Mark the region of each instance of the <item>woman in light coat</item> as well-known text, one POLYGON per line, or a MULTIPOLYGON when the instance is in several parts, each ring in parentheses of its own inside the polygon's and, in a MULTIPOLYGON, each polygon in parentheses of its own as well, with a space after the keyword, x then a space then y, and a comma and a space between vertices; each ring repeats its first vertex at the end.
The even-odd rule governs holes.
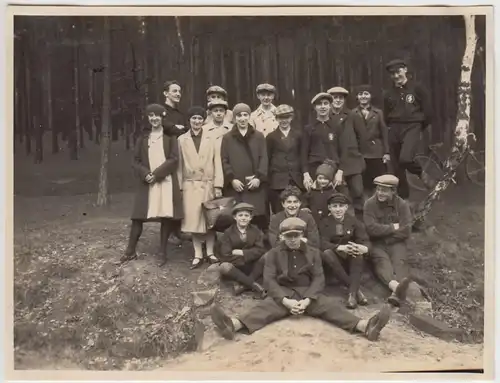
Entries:
POLYGON ((178 177, 183 196, 184 216, 181 231, 192 234, 194 253, 194 257, 191 267, 193 269, 201 265, 203 259, 202 246, 203 241, 206 241, 207 257, 211 263, 216 263, 219 259, 214 255, 215 231, 207 229, 202 209, 202 203, 213 199, 222 196, 223 176, 221 160, 218 154, 215 137, 202 130, 203 123, 206 117, 206 111, 201 107, 192 107, 188 112, 190 130, 178 138, 179 156, 178 177))

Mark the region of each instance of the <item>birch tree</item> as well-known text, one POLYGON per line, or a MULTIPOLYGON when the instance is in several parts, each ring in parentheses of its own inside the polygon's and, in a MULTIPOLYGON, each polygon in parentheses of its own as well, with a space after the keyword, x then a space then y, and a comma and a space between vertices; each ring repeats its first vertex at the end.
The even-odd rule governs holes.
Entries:
POLYGON ((474 62, 477 40, 477 36, 475 30, 475 15, 464 15, 466 44, 461 67, 462 68, 460 80, 458 88, 458 106, 457 113, 454 144, 451 153, 444 166, 444 174, 440 180, 429 194, 418 206, 415 213, 414 223, 423 222, 430 210, 432 205, 439 197, 442 192, 447 188, 454 178, 456 173, 457 168, 467 154, 469 149, 469 139, 470 135, 469 131, 471 104, 471 75, 474 62))

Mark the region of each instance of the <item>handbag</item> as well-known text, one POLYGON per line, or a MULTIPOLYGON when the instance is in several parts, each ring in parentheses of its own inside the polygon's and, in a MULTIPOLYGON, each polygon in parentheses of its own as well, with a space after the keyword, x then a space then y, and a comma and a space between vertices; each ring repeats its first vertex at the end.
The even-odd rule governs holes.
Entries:
POLYGON ((231 197, 222 197, 207 201, 202 203, 202 210, 205 218, 207 229, 213 229, 219 232, 223 232, 233 224, 232 209, 236 203, 235 198, 231 197))

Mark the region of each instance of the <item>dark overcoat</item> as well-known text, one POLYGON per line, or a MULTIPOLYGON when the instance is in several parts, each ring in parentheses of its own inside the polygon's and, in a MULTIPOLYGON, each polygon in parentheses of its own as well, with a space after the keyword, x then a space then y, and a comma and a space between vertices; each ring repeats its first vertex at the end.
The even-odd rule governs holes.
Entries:
POLYGON ((239 231, 235 223, 224 232, 219 244, 219 257, 222 262, 229 262, 237 267, 241 267, 247 264, 252 264, 260 258, 265 253, 266 249, 264 246, 264 235, 258 227, 252 224, 249 225, 246 232, 247 236, 246 241, 243 241, 240 236, 239 231), (243 257, 236 256, 232 255, 232 251, 237 249, 243 251, 243 257))
POLYGON ((367 117, 365 118, 360 107, 357 107, 352 110, 352 115, 354 127, 360 146, 361 154, 366 158, 371 159, 382 158, 384 154, 389 154, 388 134, 388 130, 382 110, 372 106, 369 110, 367 117))
POLYGON ((358 140, 354 128, 354 122, 350 110, 344 108, 341 112, 330 117, 334 130, 338 136, 339 146, 340 150, 339 155, 339 165, 338 169, 342 170, 344 176, 349 176, 363 173, 366 166, 363 156, 360 150, 358 140))
POLYGON ((331 214, 321 219, 319 226, 319 228, 321 239, 321 250, 336 250, 339 245, 346 245, 349 241, 362 245, 367 246, 370 251, 371 244, 363 222, 359 221, 356 217, 346 214, 342 222, 337 221, 331 214), (341 226, 342 231, 337 232, 336 227, 337 225, 341 226))
POLYGON ((256 131, 254 127, 250 125, 246 135, 242 136, 237 126, 234 126, 231 131, 224 135, 222 139, 221 150, 222 164, 224 176, 224 186, 223 195, 236 198, 236 202, 245 202, 253 205, 255 209, 254 215, 264 215, 268 212, 269 208, 267 204, 267 191, 268 161, 266 142, 262 133, 256 131), (257 189, 249 190, 246 186, 247 182, 244 177, 255 176, 260 180, 260 185, 257 189), (240 180, 245 186, 244 192, 236 192, 230 183, 235 179, 240 180))
MULTIPOLYGON (((138 139, 135 148, 132 166, 138 178, 138 184, 131 218, 147 221, 158 221, 158 219, 147 219, 149 192, 149 185, 145 180, 146 175, 150 172, 150 168, 148 150, 148 142, 149 134, 147 133, 138 139)), ((182 197, 177 176, 177 170, 179 157, 178 152, 178 146, 176 137, 171 137, 163 134, 163 144, 166 161, 153 172, 157 180, 160 181, 171 175, 172 179, 174 219, 183 219, 182 197)))

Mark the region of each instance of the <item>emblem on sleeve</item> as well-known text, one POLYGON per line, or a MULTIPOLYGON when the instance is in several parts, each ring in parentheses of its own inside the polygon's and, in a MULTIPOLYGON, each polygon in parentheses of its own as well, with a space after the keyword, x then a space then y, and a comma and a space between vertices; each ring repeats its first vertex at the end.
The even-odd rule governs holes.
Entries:
POLYGON ((415 97, 411 94, 407 94, 406 97, 406 102, 409 103, 413 103, 415 99, 415 97))

